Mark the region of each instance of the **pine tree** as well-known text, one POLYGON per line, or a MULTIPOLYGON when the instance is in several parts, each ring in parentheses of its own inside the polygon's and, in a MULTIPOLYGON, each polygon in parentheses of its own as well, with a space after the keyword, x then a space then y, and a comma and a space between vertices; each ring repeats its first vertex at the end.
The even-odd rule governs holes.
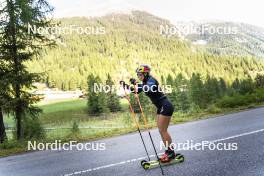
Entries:
POLYGON ((220 78, 219 81, 220 95, 222 98, 227 92, 227 85, 224 79, 222 78, 220 78))
POLYGON ((32 83, 40 80, 40 74, 29 73, 25 65, 26 62, 32 60, 34 56, 38 56, 40 50, 45 46, 52 45, 53 41, 43 34, 31 32, 28 32, 28 25, 35 26, 36 28, 43 27, 47 27, 51 25, 51 21, 47 17, 53 10, 45 0, 5 0, 2 5, 3 7, 0 11, 3 20, 0 23, 1 28, 0 35, 1 39, 0 48, 0 60, 4 60, 8 65, 12 74, 9 74, 9 83, 13 91, 9 92, 13 97, 12 101, 13 107, 12 111, 14 112, 16 121, 17 139, 21 139, 23 137, 22 130, 22 122, 23 118, 26 118, 26 113, 35 116, 40 112, 40 110, 32 105, 39 99, 34 95, 24 90, 28 90, 32 88, 32 83))
POLYGON ((119 99, 115 91, 113 91, 112 87, 114 86, 114 82, 112 80, 110 76, 110 74, 107 75, 106 86, 109 86, 110 88, 109 92, 107 94, 107 106, 111 112, 116 112, 121 110, 120 100, 119 99))
POLYGON ((253 80, 250 78, 243 80, 240 82, 240 86, 239 93, 243 95, 250 93, 252 93, 254 91, 255 87, 253 80))
POLYGON ((233 82, 231 86, 236 92, 240 92, 240 82, 238 78, 236 78, 233 82))
POLYGON ((94 114, 97 110, 98 101, 96 93, 94 91, 94 87, 95 79, 94 75, 89 75, 88 78, 88 94, 87 99, 88 113, 90 114, 94 114))
POLYGON ((257 74, 256 78, 255 79, 256 88, 264 88, 264 75, 257 74))
POLYGON ((208 105, 216 101, 220 96, 220 89, 218 81, 216 78, 212 78, 209 76, 207 76, 207 78, 204 84, 204 93, 205 95, 204 100, 207 105, 208 105))
POLYGON ((189 90, 189 94, 191 102, 197 105, 201 108, 205 108, 206 107, 205 98, 204 100, 205 95, 204 90, 204 86, 202 81, 201 76, 202 75, 198 74, 193 73, 191 79, 190 78, 189 90))
POLYGON ((91 115, 100 115, 100 114, 108 112, 109 110, 107 107, 106 94, 105 92, 100 90, 96 90, 96 83, 98 86, 101 82, 100 78, 98 76, 96 77, 92 74, 88 76, 88 95, 87 99, 88 113, 91 115))
POLYGON ((135 113, 140 113, 141 111, 140 112, 140 107, 139 106, 136 98, 134 94, 135 93, 130 93, 129 96, 131 105, 135 113))
POLYGON ((151 103, 150 99, 146 96, 144 92, 140 93, 139 96, 140 102, 144 111, 149 112, 150 108, 149 110, 151 103))
POLYGON ((176 91, 176 87, 173 77, 171 75, 170 73, 167 77, 165 82, 167 83, 165 84, 171 86, 172 90, 172 92, 166 95, 168 96, 168 97, 172 103, 174 107, 175 107, 177 103, 176 96, 177 96, 176 91))
POLYGON ((176 100, 175 102, 176 106, 176 110, 179 110, 183 112, 187 112, 190 107, 190 101, 188 95, 188 91, 187 87, 188 85, 188 81, 184 78, 182 74, 178 74, 175 79, 175 94, 176 100))

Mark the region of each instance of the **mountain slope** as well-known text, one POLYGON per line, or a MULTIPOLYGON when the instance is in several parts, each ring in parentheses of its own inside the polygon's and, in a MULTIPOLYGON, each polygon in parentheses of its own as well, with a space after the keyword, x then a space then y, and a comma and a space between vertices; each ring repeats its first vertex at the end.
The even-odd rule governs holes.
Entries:
POLYGON ((184 25, 189 26, 199 27, 203 26, 204 32, 197 34, 189 34, 185 35, 186 39, 194 43, 201 43, 209 52, 213 54, 228 55, 237 55, 244 56, 248 55, 263 58, 264 56, 264 29, 259 27, 247 24, 240 23, 224 22, 202 22, 198 23, 187 23, 184 25), (218 27, 219 32, 216 32, 218 27))
POLYGON ((226 81, 230 82, 236 78, 244 78, 248 76, 254 76, 259 73, 264 69, 264 64, 254 58, 248 57, 222 56, 210 54, 195 46, 188 42, 180 40, 178 37, 165 37, 160 34, 160 25, 168 25, 173 26, 168 21, 154 16, 145 12, 137 11, 132 11, 131 14, 111 14, 103 17, 91 18, 82 18, 78 17, 74 18, 60 19, 62 26, 69 26, 73 25, 81 27, 89 27, 93 30, 90 35, 75 33, 62 35, 63 39, 57 48, 43 51, 41 59, 28 63, 28 67, 31 72, 47 72, 43 77, 43 81, 48 83, 51 86, 66 90, 80 88, 84 89, 86 86, 86 81, 88 74, 94 74, 99 76, 102 80, 106 80, 106 75, 110 74, 115 81, 133 76, 135 78, 135 68, 142 63, 149 63, 153 68, 153 75, 159 78, 165 77, 169 74, 174 75, 181 73, 188 79, 193 72, 199 72, 205 77, 207 74, 218 78, 223 77, 226 81))

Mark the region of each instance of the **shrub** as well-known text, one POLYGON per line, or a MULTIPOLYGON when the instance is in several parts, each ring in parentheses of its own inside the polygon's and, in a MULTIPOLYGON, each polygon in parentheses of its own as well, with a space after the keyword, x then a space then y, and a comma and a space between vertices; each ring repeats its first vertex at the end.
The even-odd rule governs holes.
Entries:
POLYGON ((192 103, 189 110, 189 113, 192 114, 200 113, 201 112, 201 108, 199 107, 200 106, 194 103, 192 103))
POLYGON ((254 94, 254 96, 256 103, 260 103, 264 102, 264 89, 263 88, 261 89, 257 89, 254 94))
POLYGON ((46 137, 44 128, 43 127, 41 123, 38 118, 34 117, 28 117, 30 118, 25 118, 23 121, 23 128, 24 132, 23 134, 25 139, 44 139, 46 137))
POLYGON ((217 102, 217 106, 221 108, 234 108, 236 107, 248 105, 256 101, 255 100, 255 99, 253 95, 252 94, 244 95, 240 95, 236 94, 236 95, 229 97, 230 96, 226 96, 221 99, 217 102))
POLYGON ((73 133, 79 133, 80 132, 78 123, 75 121, 74 120, 71 131, 73 133))
POLYGON ((221 109, 214 104, 210 105, 209 106, 207 109, 207 112, 212 113, 220 113, 221 111, 221 109))

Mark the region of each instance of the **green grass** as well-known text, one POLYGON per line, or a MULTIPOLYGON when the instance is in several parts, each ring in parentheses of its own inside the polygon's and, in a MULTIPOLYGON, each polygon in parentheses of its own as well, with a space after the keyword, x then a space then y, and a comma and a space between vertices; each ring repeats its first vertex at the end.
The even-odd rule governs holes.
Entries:
MULTIPOLYGON (((75 112, 85 113, 86 104, 87 100, 83 99, 78 100, 69 101, 67 101, 52 103, 38 106, 43 110, 43 112, 40 116, 40 118, 44 125, 45 124, 50 124, 58 122, 63 122, 61 121, 66 120, 73 117, 72 116, 73 114, 77 115, 79 114, 75 112)), ((14 126, 15 121, 12 115, 8 116, 5 116, 4 121, 9 126, 14 126)))
MULTIPOLYGON (((41 109, 43 109, 43 114, 40 115, 40 119, 43 124, 48 127, 68 126, 69 128, 73 122, 77 122, 81 125, 83 126, 94 125, 99 122, 101 124, 109 123, 113 117, 120 116, 120 113, 112 113, 99 116, 89 116, 87 113, 87 102, 86 98, 81 100, 69 101, 40 106, 41 109)), ((122 99, 121 104, 123 110, 126 109, 126 101, 125 103, 122 99)))
MULTIPOLYGON (((80 128, 86 127, 92 127, 89 129, 80 129, 83 138, 89 139, 95 136, 101 136, 105 133, 107 134, 112 132, 119 128, 119 127, 123 128, 127 128, 131 129, 130 115, 127 111, 128 109, 126 100, 122 99, 121 102, 122 109, 123 111, 115 113, 110 113, 99 116, 89 116, 87 113, 87 99, 78 99, 80 100, 67 101, 41 105, 39 106, 43 111, 39 118, 45 129, 46 128, 57 128, 55 129, 47 130, 47 137, 50 139, 59 138, 63 138, 68 135, 70 130, 64 128, 71 128, 74 122, 77 122, 80 128), (97 129, 93 129, 94 126, 97 129)), ((8 117, 6 115, 4 121, 10 126, 14 126, 14 121, 13 117, 8 117)), ((7 134, 10 140, 12 138, 12 132, 8 130, 7 134)))
POLYGON ((53 103, 45 105, 38 106, 43 110, 44 115, 45 114, 56 112, 59 112, 67 110, 76 110, 74 111, 80 110, 86 107, 87 100, 85 99, 77 99, 79 100, 69 101, 53 103))

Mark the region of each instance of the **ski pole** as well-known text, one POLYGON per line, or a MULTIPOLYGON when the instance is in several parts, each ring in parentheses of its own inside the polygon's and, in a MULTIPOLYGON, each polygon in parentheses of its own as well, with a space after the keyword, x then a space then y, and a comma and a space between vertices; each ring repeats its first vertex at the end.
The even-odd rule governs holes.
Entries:
POLYGON ((144 121, 145 128, 147 129, 149 136, 151 140, 152 145, 154 149, 155 154, 159 164, 161 171, 162 175, 164 175, 164 172, 161 165, 160 160, 157 153, 153 140, 152 136, 148 127, 148 125, 147 120, 143 111, 143 109, 140 102, 139 97, 136 90, 137 90, 137 86, 135 84, 134 87, 134 93, 140 108, 141 113, 144 121))
POLYGON ((135 113, 131 104, 130 98, 129 97, 127 93, 126 92, 125 88, 123 87, 125 94, 125 96, 128 101, 130 109, 132 116, 133 119, 136 125, 138 131, 140 135, 143 145, 149 161, 150 161, 150 158, 145 144, 142 134, 140 130, 140 127, 136 119, 135 114, 135 113))

